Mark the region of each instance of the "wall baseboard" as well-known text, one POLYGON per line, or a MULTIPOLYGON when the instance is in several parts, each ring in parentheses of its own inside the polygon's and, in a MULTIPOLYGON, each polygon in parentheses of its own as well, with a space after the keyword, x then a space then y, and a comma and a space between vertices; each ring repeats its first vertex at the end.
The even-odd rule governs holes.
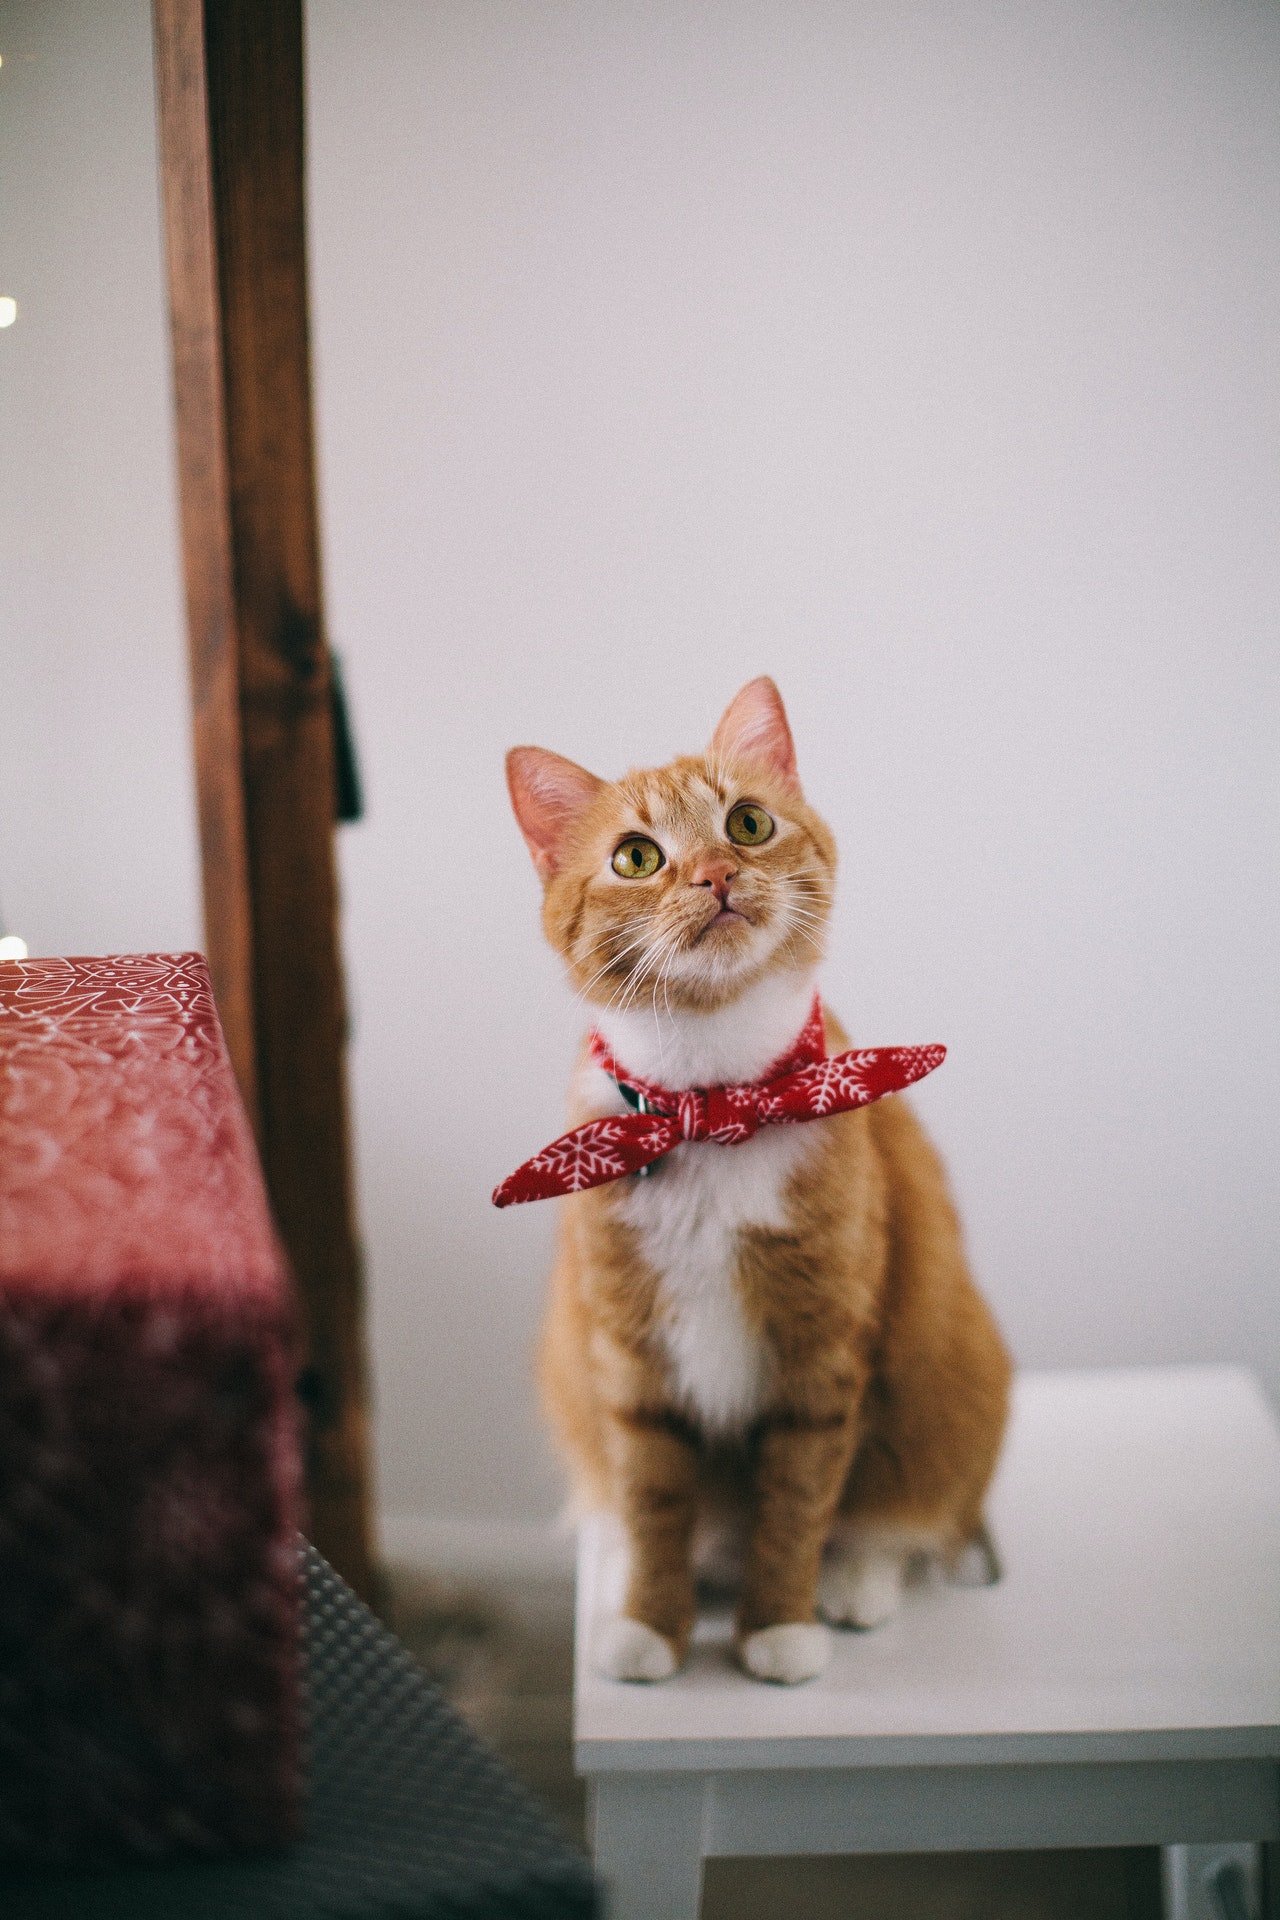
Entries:
POLYGON ((452 1518, 409 1512, 382 1512, 378 1528, 383 1557, 390 1562, 446 1577, 469 1580, 519 1578, 559 1579, 572 1577, 575 1545, 572 1529, 553 1519, 541 1524, 452 1518))

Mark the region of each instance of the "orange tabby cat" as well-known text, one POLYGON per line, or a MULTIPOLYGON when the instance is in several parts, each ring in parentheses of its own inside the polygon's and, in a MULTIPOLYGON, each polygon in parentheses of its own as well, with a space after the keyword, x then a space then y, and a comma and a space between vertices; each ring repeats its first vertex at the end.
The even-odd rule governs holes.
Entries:
MULTIPOLYGON (((546 1403, 586 1503, 618 1514, 627 1534, 631 1563, 624 1607, 592 1649, 598 1666, 617 1679, 658 1680, 677 1669, 695 1614, 695 1539, 708 1523, 737 1525, 745 1541, 736 1641, 743 1666, 762 1679, 795 1683, 821 1671, 830 1650, 826 1622, 869 1628, 896 1610, 908 1560, 923 1552, 954 1562, 981 1532, 983 1500, 1004 1431, 1011 1364, 991 1314, 971 1281, 941 1163, 910 1109, 898 1095, 857 1111, 762 1131, 741 1145, 679 1144, 652 1172, 565 1198, 540 1358, 546 1403)), ((786 714, 772 680, 758 678, 737 694, 704 754, 607 783, 554 753, 523 746, 507 756, 512 806, 545 888, 544 927, 616 1060, 638 1076, 675 1089, 756 1079, 792 1045, 812 1006, 837 861, 831 833, 802 797, 786 714)), ((613 1078, 584 1051, 570 1101, 574 1123, 627 1110, 613 1078)), ((828 1012, 827 1051, 850 1044, 828 1012)))

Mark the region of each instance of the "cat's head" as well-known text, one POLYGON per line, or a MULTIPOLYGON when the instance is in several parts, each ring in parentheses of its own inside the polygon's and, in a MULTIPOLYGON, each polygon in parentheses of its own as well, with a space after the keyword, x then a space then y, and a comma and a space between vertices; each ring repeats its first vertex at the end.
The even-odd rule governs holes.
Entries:
POLYGON ((543 927, 584 1000, 599 1007, 649 1006, 710 1011, 728 1004, 771 971, 811 971, 820 957, 833 894, 836 854, 831 832, 803 799, 785 709, 772 679, 758 678, 743 688, 723 714, 706 752, 608 782, 544 748, 516 747, 507 756, 508 783, 517 820, 544 886, 543 927))

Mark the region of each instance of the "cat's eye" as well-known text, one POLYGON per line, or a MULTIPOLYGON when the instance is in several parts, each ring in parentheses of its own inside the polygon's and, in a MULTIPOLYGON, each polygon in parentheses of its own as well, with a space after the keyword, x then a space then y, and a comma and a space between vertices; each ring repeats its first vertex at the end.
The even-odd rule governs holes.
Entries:
POLYGON ((726 821, 726 831, 730 839, 739 845, 748 846, 761 845, 774 834, 775 824, 769 813, 752 803, 740 803, 731 810, 726 821))
POLYGON ((613 854, 611 863, 614 872, 625 878, 649 878, 665 864, 664 855, 655 842, 645 836, 631 836, 621 842, 613 854))

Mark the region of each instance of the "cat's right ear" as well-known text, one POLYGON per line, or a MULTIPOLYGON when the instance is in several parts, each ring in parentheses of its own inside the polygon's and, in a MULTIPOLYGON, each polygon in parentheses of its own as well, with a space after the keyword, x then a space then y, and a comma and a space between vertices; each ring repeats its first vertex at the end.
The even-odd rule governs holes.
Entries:
POLYGON ((794 744, 782 700, 773 679, 761 675, 742 688, 721 717, 712 738, 710 752, 718 759, 754 761, 766 767, 798 796, 800 792, 794 744))
POLYGON ((606 784, 578 764, 549 751, 534 747, 516 747, 506 757, 507 782, 516 819, 537 870, 544 883, 550 880, 560 865, 573 830, 606 784))

